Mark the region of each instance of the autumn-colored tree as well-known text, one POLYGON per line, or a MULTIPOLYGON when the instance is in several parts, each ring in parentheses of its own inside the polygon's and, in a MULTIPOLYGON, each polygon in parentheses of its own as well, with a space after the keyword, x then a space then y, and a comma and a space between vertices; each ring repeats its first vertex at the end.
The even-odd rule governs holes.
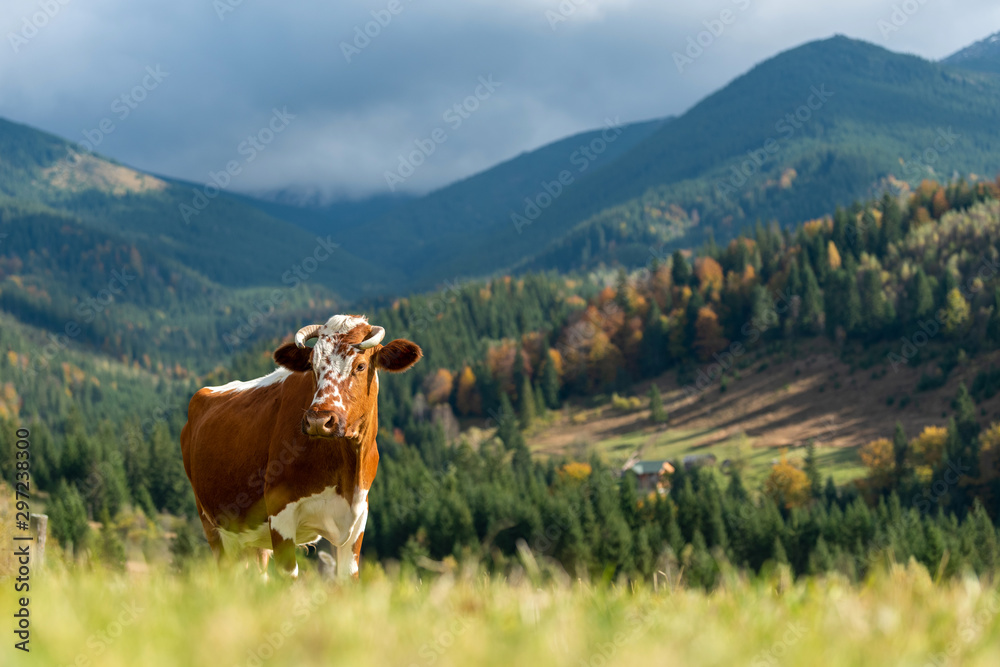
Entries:
POLYGON ((595 335, 587 357, 588 377, 592 391, 604 389, 612 385, 617 377, 618 371, 622 364, 622 354, 612 343, 610 339, 604 332, 600 331, 595 335))
POLYGON ((699 289, 704 293, 721 291, 723 282, 723 270, 720 264, 714 259, 710 257, 701 257, 696 262, 695 271, 699 284, 699 289))
POLYGON ((458 377, 457 384, 455 404, 458 411, 462 416, 480 414, 482 410, 481 401, 481 397, 477 385, 477 379, 471 367, 467 365, 463 368, 458 377))
POLYGON ((725 348, 730 342, 725 338, 723 330, 714 311, 710 307, 706 306, 699 309, 695 326, 696 332, 694 347, 699 360, 704 361, 711 359, 713 354, 725 348))
POLYGON ((842 263, 841 257, 837 247, 832 240, 827 243, 827 256, 830 269, 835 270, 839 269, 841 267, 842 263))
POLYGON ((565 478, 577 481, 582 481, 591 475, 592 471, 592 467, 589 463, 581 462, 570 462, 563 465, 559 470, 560 475, 565 478))
POLYGON ((513 394, 515 390, 514 383, 514 364, 518 349, 513 340, 505 339, 498 344, 491 346, 487 351, 487 365, 501 392, 508 394, 513 394))
POLYGON ((931 213, 935 219, 940 219, 943 214, 949 209, 949 205, 944 188, 940 187, 935 193, 931 202, 931 213))
POLYGON ((778 504, 788 508, 800 507, 806 504, 810 497, 810 483, 807 473, 787 462, 784 452, 783 452, 779 463, 773 466, 769 475, 765 482, 765 493, 778 504))
POLYGON ((879 438, 864 445, 860 451, 860 457, 862 462, 868 470, 870 479, 880 486, 887 485, 892 478, 895 467, 895 456, 892 441, 887 438, 879 438))
POLYGON ((947 428, 936 426, 928 426, 916 437, 910 441, 909 450, 911 454, 913 466, 918 480, 925 482, 930 480, 934 468, 938 466, 942 461, 948 436, 947 428))
POLYGON ((949 333, 956 334, 962 331, 969 319, 970 313, 970 306, 957 287, 951 289, 946 296, 946 302, 942 319, 945 330, 949 333))
POLYGON ((443 368, 439 368, 425 378, 423 385, 425 396, 429 405, 434 405, 445 402, 449 399, 453 388, 454 378, 450 371, 443 368))

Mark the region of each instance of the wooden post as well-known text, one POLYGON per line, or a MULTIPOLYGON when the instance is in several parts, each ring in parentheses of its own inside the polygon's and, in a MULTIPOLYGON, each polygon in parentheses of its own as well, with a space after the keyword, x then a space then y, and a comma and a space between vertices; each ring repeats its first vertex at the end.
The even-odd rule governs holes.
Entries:
POLYGON ((32 560, 32 563, 37 565, 38 569, 44 568, 44 558, 47 532, 48 516, 44 514, 35 514, 33 512, 30 516, 30 531, 35 537, 35 543, 32 560))

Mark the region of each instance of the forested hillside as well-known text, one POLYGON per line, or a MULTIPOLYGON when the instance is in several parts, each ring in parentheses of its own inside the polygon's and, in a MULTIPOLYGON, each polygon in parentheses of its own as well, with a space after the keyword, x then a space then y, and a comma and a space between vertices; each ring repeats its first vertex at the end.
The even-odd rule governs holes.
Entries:
MULTIPOLYGON (((268 214, 240 197, 230 195, 211 180, 198 184, 169 181, 128 168, 51 135, 0 119, 0 210, 4 215, 4 233, 17 234, 17 211, 40 209, 70 217, 77 225, 133 245, 141 252, 156 254, 212 282, 231 288, 284 285, 284 274, 311 255, 318 243, 317 235, 268 214)), ((343 247, 337 249, 335 261, 318 261, 310 278, 339 293, 383 292, 398 278, 390 269, 375 270, 373 264, 353 256, 343 247)), ((50 251, 44 237, 35 237, 34 252, 50 251)), ((335 237, 326 244, 339 244, 335 237)))
MULTIPOLYGON (((602 459, 533 458, 521 432, 567 403, 614 390, 627 393, 635 381, 673 368, 693 396, 707 401, 747 353, 819 336, 860 366, 890 373, 894 364, 929 364, 924 385, 940 384, 958 362, 996 348, 1000 307, 1000 182, 939 184, 927 180, 904 202, 887 195, 787 230, 764 226, 723 246, 710 243, 694 256, 678 252, 637 272, 598 273, 575 277, 541 274, 456 285, 443 292, 400 298, 366 313, 395 337, 408 337, 421 343, 427 356, 412 372, 386 379, 380 392, 380 472, 373 489, 366 555, 412 561, 473 555, 501 569, 521 538, 571 571, 614 571, 649 577, 654 568, 683 567, 689 582, 712 586, 723 559, 755 571, 773 561, 788 561, 798 573, 835 569, 859 577, 885 548, 936 567, 947 550, 946 573, 990 568, 996 556, 996 498, 1000 497, 999 430, 976 412, 975 401, 996 391, 995 372, 987 368, 956 397, 951 418, 936 431, 904 434, 886 418, 885 440, 858 444, 870 477, 838 489, 808 455, 803 468, 781 460, 760 488, 745 485, 738 466, 723 473, 676 468, 669 496, 642 497, 629 474, 619 479, 602 459), (485 439, 455 438, 455 416, 485 429, 485 439)), ((191 515, 193 508, 176 447, 186 400, 196 386, 265 374, 278 338, 260 341, 208 376, 197 378, 110 361, 90 361, 73 345, 47 356, 31 339, 31 330, 16 324, 2 334, 12 350, 0 362, 5 378, 32 372, 29 396, 18 396, 12 382, 4 385, 4 430, 26 423, 35 435, 37 484, 52 493, 53 532, 60 541, 100 549, 137 520, 133 508, 191 515), (100 542, 88 537, 87 517, 105 521, 100 542)), ((287 325, 285 338, 301 324, 329 316, 330 308, 311 305, 287 325)), ((0 456, 6 471, 14 454, 6 440, 0 456)))

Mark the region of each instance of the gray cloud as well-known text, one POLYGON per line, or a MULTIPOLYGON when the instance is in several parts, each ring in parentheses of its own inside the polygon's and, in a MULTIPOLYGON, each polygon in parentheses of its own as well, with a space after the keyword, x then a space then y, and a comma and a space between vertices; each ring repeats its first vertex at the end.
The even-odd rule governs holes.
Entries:
POLYGON ((365 195, 387 189, 383 172, 396 168, 400 155, 441 127, 448 137, 399 189, 424 192, 569 134, 602 125, 605 116, 630 121, 681 113, 703 97, 765 58, 802 43, 840 33, 932 59, 940 58, 998 29, 1000 8, 988 0, 950 2, 907 0, 916 10, 898 30, 884 34, 877 21, 890 16, 900 1, 841 0, 807 4, 785 0, 717 0, 699 4, 640 0, 514 0, 506 2, 446 2, 442 0, 398 0, 401 10, 347 61, 342 49, 379 11, 384 23, 391 0, 368 0, 345 7, 303 0, 281 4, 249 0, 183 0, 167 3, 114 0, 9 0, 1 27, 5 43, 0 49, 0 116, 30 124, 79 142, 106 117, 116 125, 95 150, 145 170, 201 182, 239 156, 240 142, 265 127, 275 107, 297 116, 233 182, 233 188, 248 191, 293 187, 321 191, 332 197, 365 195), (734 18, 695 61, 679 72, 672 55, 728 8, 734 18), (476 91, 478 77, 490 75, 503 84, 454 129, 442 115, 476 91), (113 102, 143 83, 147 67, 159 65, 168 75, 121 119, 123 102, 113 102), (47 6, 52 16, 22 43, 25 27, 47 6))

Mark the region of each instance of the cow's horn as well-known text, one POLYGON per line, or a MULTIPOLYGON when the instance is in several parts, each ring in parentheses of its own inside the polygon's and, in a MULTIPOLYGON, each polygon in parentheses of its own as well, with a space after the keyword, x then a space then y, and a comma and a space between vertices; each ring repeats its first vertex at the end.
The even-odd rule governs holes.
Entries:
POLYGON ((356 349, 363 350, 371 348, 380 343, 385 334, 384 328, 379 326, 373 326, 369 337, 356 345, 356 349))
POLYGON ((302 348, 306 347, 305 342, 310 339, 318 336, 318 332, 322 327, 324 325, 317 324, 313 324, 301 328, 295 335, 294 340, 297 347, 302 348))

